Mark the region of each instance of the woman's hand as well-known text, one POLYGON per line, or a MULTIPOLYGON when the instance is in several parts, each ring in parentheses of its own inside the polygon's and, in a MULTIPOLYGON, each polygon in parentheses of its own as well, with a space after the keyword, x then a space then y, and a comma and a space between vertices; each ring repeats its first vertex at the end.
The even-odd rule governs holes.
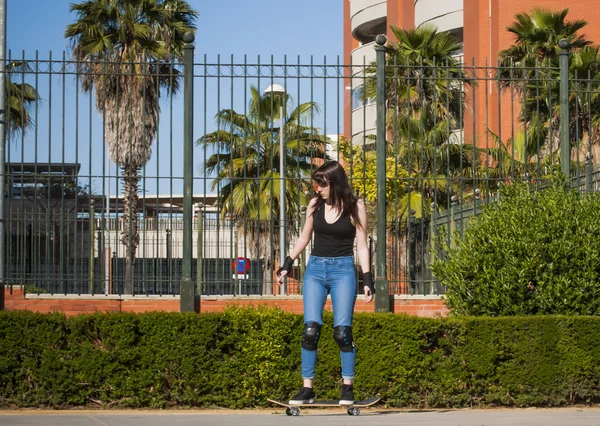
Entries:
POLYGON ((365 303, 370 303, 373 299, 373 295, 369 286, 364 286, 364 299, 365 303))
POLYGON ((373 295, 375 292, 375 288, 372 276, 372 273, 369 271, 363 273, 364 293, 364 299, 367 304, 373 300, 373 295))
POLYGON ((284 262, 281 266, 276 272, 277 277, 279 278, 278 281, 279 284, 282 284, 283 277, 285 277, 289 272, 292 268, 294 261, 290 256, 287 256, 284 262))
POLYGON ((284 269, 281 270, 281 271, 277 273, 278 278, 278 282, 279 284, 283 284, 283 279, 288 273, 288 271, 284 269))

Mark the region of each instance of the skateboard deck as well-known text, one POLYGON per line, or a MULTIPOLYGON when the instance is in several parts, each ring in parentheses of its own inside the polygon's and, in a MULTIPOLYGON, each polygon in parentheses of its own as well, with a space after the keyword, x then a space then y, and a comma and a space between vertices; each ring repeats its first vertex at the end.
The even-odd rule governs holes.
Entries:
POLYGON ((286 415, 292 416, 296 416, 300 415, 300 408, 305 407, 342 407, 346 408, 349 415, 360 415, 360 408, 370 407, 380 401, 381 397, 375 396, 364 400, 356 401, 352 404, 348 405, 341 405, 338 400, 315 400, 314 402, 306 404, 289 404, 289 402, 283 402, 271 399, 266 399, 270 402, 281 406, 286 407, 286 415))

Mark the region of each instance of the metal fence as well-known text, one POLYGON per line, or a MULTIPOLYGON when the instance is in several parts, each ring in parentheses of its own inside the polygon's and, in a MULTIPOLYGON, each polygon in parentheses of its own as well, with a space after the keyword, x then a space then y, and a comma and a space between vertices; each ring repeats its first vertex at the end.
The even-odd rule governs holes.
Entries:
MULTIPOLYGON (((478 67, 448 62, 431 65, 386 61, 378 79, 375 54, 359 64, 312 58, 306 63, 297 58, 245 58, 193 56, 193 45, 188 44, 185 63, 158 67, 153 72, 134 76, 132 63, 117 71, 107 65, 106 72, 148 79, 156 85, 157 100, 120 88, 121 104, 155 103, 138 116, 100 99, 96 86, 84 88, 81 64, 56 56, 7 58, 26 66, 8 67, 8 77, 18 88, 31 87, 38 96, 28 101, 23 90, 8 94, 26 105, 32 124, 23 131, 13 130, 7 150, 5 202, 6 284, 24 284, 29 291, 53 293, 180 294, 188 284, 195 294, 263 294, 300 293, 310 245, 298 260, 284 290, 273 279, 279 258, 294 244, 305 220, 305 206, 312 195, 309 174, 326 159, 339 159, 345 166, 354 190, 367 203, 369 244, 373 264, 383 264, 390 294, 440 294, 445 290, 430 272, 432 240, 441 227, 460 232, 483 205, 494 201, 500 186, 518 181, 542 182, 557 168, 568 171, 576 187, 592 192, 598 188, 596 106, 599 84, 590 76, 569 76, 568 62, 559 68, 478 67), (182 94, 160 90, 160 81, 181 79, 182 94), (134 150, 143 151, 136 171, 123 160, 134 150), (146 124, 145 140, 134 145, 133 127, 146 124), (284 175, 285 213, 280 215, 280 177, 284 175), (377 182, 378 169, 385 173, 384 198, 377 182), (283 86, 284 93, 264 92, 274 83, 283 86), (376 226, 385 222, 384 235, 376 226)), ((20 110, 8 109, 7 120, 19 120, 20 110)))

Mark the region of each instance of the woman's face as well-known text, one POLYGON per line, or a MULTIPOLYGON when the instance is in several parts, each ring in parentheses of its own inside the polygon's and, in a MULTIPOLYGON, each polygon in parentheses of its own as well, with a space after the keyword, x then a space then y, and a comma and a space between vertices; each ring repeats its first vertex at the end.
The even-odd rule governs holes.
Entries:
POLYGON ((313 188, 318 195, 325 200, 327 200, 329 196, 330 192, 330 187, 327 183, 326 186, 321 186, 314 181, 312 182, 313 188))

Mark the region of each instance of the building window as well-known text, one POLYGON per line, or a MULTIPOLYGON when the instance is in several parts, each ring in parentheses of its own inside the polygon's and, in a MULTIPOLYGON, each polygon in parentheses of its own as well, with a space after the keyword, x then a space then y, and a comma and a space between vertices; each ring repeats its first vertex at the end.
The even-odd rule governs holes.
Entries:
POLYGON ((364 85, 356 86, 352 91, 352 109, 356 109, 368 105, 373 104, 375 100, 374 98, 367 98, 365 101, 365 90, 364 85))

